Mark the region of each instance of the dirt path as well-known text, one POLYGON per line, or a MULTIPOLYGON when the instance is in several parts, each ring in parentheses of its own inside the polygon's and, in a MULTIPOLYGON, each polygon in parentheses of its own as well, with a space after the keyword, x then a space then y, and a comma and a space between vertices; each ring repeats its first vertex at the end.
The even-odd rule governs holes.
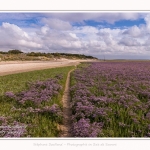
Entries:
POLYGON ((62 132, 60 136, 61 137, 72 137, 70 130, 71 132, 71 116, 70 101, 71 100, 70 93, 70 74, 74 69, 70 71, 69 71, 66 82, 64 94, 62 99, 63 105, 63 125, 59 128, 61 128, 62 132))

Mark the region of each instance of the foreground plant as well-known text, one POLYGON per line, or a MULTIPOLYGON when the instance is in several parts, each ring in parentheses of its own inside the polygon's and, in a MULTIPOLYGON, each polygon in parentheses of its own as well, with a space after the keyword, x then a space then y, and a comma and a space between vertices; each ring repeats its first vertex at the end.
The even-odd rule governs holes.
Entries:
POLYGON ((30 83, 29 87, 30 87, 27 91, 23 91, 16 94, 15 94, 12 92, 6 92, 5 94, 8 98, 13 99, 14 99, 19 103, 27 107, 31 105, 32 106, 36 106, 37 104, 37 106, 43 103, 43 102, 51 100, 51 98, 55 96, 56 95, 58 95, 60 89, 61 91, 62 87, 62 86, 58 84, 58 83, 57 79, 49 79, 45 81, 38 81, 35 83, 30 83))

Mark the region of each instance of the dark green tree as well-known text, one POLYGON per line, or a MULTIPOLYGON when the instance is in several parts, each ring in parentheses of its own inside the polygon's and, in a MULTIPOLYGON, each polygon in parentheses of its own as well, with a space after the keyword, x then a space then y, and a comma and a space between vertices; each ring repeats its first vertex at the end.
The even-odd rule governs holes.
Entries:
POLYGON ((16 50, 9 50, 8 53, 11 54, 17 54, 24 53, 22 51, 18 50, 14 49, 16 50))

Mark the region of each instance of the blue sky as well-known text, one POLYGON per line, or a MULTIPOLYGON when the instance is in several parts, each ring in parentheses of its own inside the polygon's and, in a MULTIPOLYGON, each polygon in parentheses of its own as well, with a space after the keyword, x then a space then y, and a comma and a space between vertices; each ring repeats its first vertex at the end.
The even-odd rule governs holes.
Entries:
POLYGON ((7 51, 11 49, 19 49, 25 52, 37 51, 46 52, 59 52, 76 53, 95 56, 101 59, 105 58, 108 59, 150 59, 150 13, 136 12, 89 12, 50 12, 44 13, 40 12, 36 13, 0 13, 0 51, 7 51))
POLYGON ((103 27, 107 28, 106 27, 112 28, 110 29, 117 28, 122 28, 120 29, 125 28, 131 27, 135 25, 136 25, 138 26, 142 24, 146 24, 145 20, 142 18, 140 18, 136 20, 121 20, 114 22, 114 24, 107 23, 106 21, 98 22, 99 21, 89 20, 84 20, 84 24, 82 23, 80 23, 76 22, 71 25, 76 26, 92 26, 101 28, 103 27))

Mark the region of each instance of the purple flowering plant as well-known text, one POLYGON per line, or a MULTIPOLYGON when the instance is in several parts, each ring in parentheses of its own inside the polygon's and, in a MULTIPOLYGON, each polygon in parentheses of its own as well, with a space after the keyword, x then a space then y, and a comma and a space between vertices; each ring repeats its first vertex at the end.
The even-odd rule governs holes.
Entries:
POLYGON ((72 122, 73 134, 78 137, 88 137, 92 136, 88 132, 90 125, 87 125, 87 119, 89 120, 88 123, 93 124, 93 123, 97 124, 99 123, 104 124, 97 131, 95 128, 95 135, 93 136, 100 137, 142 137, 149 136, 149 127, 150 121, 149 117, 150 107, 150 66, 150 62, 94 62, 87 66, 77 69, 72 73, 71 96, 72 122), (85 124, 84 131, 82 128, 85 124), (83 133, 81 131, 83 130, 83 133))
MULTIPOLYGON (((36 136, 41 136, 42 132, 43 132, 49 128, 49 133, 53 129, 52 124, 57 128, 55 124, 58 123, 62 123, 62 108, 60 104, 57 101, 58 96, 62 90, 61 80, 63 80, 63 74, 59 74, 54 77, 55 78, 50 78, 44 81, 28 82, 27 86, 28 88, 26 90, 15 93, 11 91, 5 92, 3 100, 6 102, 13 104, 13 107, 9 110, 13 113, 11 114, 16 114, 11 118, 11 122, 9 119, 8 120, 9 116, 0 116, 0 126, 4 128, 0 128, 0 137, 26 137, 33 136, 33 132, 32 134, 31 131, 36 132, 32 130, 37 130, 36 136), (45 124, 40 127, 36 125, 38 121, 44 122, 42 123, 45 124), (20 128, 16 128, 16 126, 20 126, 20 128), (41 128, 40 130, 38 129, 41 128)), ((49 135, 48 133, 47 136, 49 135)))

